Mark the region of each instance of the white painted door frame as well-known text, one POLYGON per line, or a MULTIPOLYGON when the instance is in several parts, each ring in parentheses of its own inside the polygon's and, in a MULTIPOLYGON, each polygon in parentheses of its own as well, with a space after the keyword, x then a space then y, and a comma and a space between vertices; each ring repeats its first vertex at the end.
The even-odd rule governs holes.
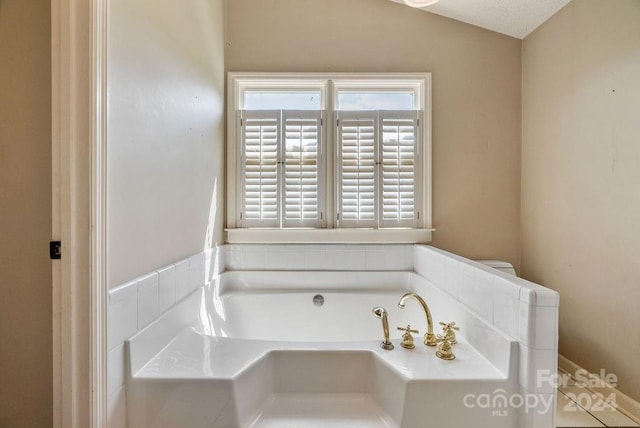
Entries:
POLYGON ((106 66, 107 0, 52 0, 52 239, 62 241, 62 259, 52 262, 53 332, 53 402, 54 428, 107 427, 106 328, 107 289, 106 274, 106 66))

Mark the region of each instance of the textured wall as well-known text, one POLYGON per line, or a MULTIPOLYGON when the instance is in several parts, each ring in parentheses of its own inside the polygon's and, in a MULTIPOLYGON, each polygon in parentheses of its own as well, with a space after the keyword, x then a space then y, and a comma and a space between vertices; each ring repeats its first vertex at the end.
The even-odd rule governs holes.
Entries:
POLYGON ((353 72, 433 72, 433 205, 434 245, 470 258, 499 258, 519 265, 520 185, 520 129, 521 44, 519 40, 384 0, 235 0, 228 2, 226 71, 353 72))
POLYGON ((51 235, 51 2, 38 0, 1 0, 0 6, 0 296, 0 427, 44 427, 52 425, 52 277, 47 245, 51 235))
POLYGON ((109 282, 111 287, 200 251, 222 241, 224 159, 223 154, 224 48, 224 2, 220 0, 157 1, 151 0, 112 0, 109 7, 108 112, 108 234, 109 282))
POLYGON ((602 368, 619 375, 619 389, 640 401, 640 313, 638 307, 640 297, 640 118, 640 0, 587 1, 575 0, 523 41, 523 112, 522 211, 523 226, 522 269, 524 276, 560 292, 560 353, 592 372, 598 372, 602 368))

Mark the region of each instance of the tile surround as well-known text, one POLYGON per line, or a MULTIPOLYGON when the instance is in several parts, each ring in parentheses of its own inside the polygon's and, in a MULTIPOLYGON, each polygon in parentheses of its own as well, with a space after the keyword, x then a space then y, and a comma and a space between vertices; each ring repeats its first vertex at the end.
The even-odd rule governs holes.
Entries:
MULTIPOLYGON (((414 270, 499 330, 519 342, 521 371, 518 376, 520 388, 524 391, 548 394, 552 392, 535 384, 535 370, 541 367, 555 370, 556 364, 553 358, 557 352, 557 294, 527 281, 496 272, 490 268, 431 247, 407 245, 337 245, 333 244, 303 245, 270 245, 232 244, 189 257, 111 290, 110 295, 108 344, 109 348, 109 410, 116 428, 124 426, 119 424, 123 417, 122 403, 126 394, 125 386, 124 341, 224 270, 414 270)), ((523 415, 529 420, 532 415, 523 415)), ((543 419, 548 416, 534 416, 543 419)))
POLYGON ((126 388, 122 386, 116 389, 117 390, 110 394, 109 394, 107 406, 108 416, 108 428, 124 428, 127 426, 126 419, 126 388))
POLYGON ((137 330, 138 297, 137 292, 136 282, 132 282, 131 287, 135 292, 129 297, 120 301, 110 302, 108 313, 108 329, 107 340, 109 351, 124 342, 129 337, 133 335, 137 330))
POLYGON ((138 297, 137 309, 138 313, 137 318, 137 330, 141 329, 147 325, 159 315, 159 302, 158 279, 158 272, 154 272, 138 280, 137 279, 138 297))
POLYGON ((126 372, 125 373, 126 366, 125 362, 126 360, 126 344, 123 342, 112 349, 108 355, 108 367, 107 371, 108 377, 108 393, 109 395, 115 392, 125 384, 126 372))
POLYGON ((380 245, 304 244, 230 244, 225 246, 225 270, 232 270, 373 270, 377 271, 394 270, 413 270, 413 245, 380 245))
POLYGON ((115 423, 114 427, 121 428, 119 424, 123 414, 121 410, 123 398, 126 394, 125 385, 125 341, 192 293, 196 289, 212 280, 224 270, 344 270, 348 271, 367 270, 413 270, 413 245, 407 245, 255 245, 232 244, 217 248, 208 252, 202 252, 164 267, 112 289, 109 294, 109 323, 108 327, 109 367, 109 402, 110 420, 115 423))
POLYGON ((190 266, 189 259, 186 259, 174 264, 175 278, 175 290, 176 302, 178 302, 189 294, 189 272, 190 266))
POLYGON ((127 345, 125 341, 196 290, 220 274, 224 269, 223 246, 211 250, 202 252, 142 276, 110 290, 109 297, 107 342, 109 351, 108 356, 108 414, 110 428, 122 428, 126 426, 126 389, 125 384, 127 369, 125 350, 127 345))
MULTIPOLYGON (((115 288, 109 292, 108 371, 108 398, 109 427, 122 428, 126 426, 126 392, 125 382, 128 370, 125 356, 127 339, 201 286, 213 279, 226 268, 230 270, 414 270, 501 331, 518 342, 518 381, 520 394, 535 393, 549 397, 553 392, 552 386, 537 383, 536 370, 542 368, 554 372, 557 366, 558 297, 556 293, 522 279, 501 273, 454 255, 428 247, 427 251, 421 250, 421 246, 405 245, 228 245, 207 253, 203 252, 165 267, 115 288)), ((551 417, 547 414, 522 413, 519 421, 528 426, 548 425, 551 417)), ((638 426, 619 422, 628 420, 620 411, 599 415, 608 426, 638 426)), ((581 414, 556 416, 556 426, 574 426, 577 421, 588 422, 584 410, 581 414)), ((562 406, 568 403, 565 395, 558 393, 558 415, 562 406)), ((595 424, 583 426, 606 426, 595 419, 595 424)))
MULTIPOLYGON (((558 293, 520 278, 500 272, 483 265, 429 246, 416 245, 414 251, 414 264, 416 272, 455 298, 493 326, 518 342, 518 383, 522 393, 547 394, 555 393, 553 385, 538 381, 538 373, 544 370, 554 374, 557 369, 558 333, 558 293), (450 287, 453 282, 458 287, 450 287)), ((519 415, 521 426, 550 426, 554 414, 523 413, 519 415)))
POLYGON ((493 298, 493 323, 497 328, 516 340, 520 340, 520 318, 519 303, 518 299, 511 297, 508 293, 504 293, 498 290, 494 289, 493 298))
POLYGON ((158 270, 159 296, 159 312, 163 312, 173 306, 176 302, 175 279, 175 265, 171 265, 158 270))

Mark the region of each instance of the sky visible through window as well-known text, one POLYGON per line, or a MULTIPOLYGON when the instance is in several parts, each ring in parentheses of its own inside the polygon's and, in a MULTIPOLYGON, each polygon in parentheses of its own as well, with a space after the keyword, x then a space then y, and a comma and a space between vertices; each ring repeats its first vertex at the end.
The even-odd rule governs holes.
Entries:
MULTIPOLYGON (((319 110, 323 109, 319 91, 245 91, 244 96, 244 110, 319 110)), ((343 111, 384 110, 414 110, 414 94, 410 92, 368 92, 339 91, 337 98, 337 109, 343 111)))
POLYGON ((409 92, 339 92, 337 100, 337 109, 342 111, 383 110, 414 110, 414 104, 413 93, 409 92))
POLYGON ((321 110, 320 91, 246 91, 244 94, 244 110, 321 110))

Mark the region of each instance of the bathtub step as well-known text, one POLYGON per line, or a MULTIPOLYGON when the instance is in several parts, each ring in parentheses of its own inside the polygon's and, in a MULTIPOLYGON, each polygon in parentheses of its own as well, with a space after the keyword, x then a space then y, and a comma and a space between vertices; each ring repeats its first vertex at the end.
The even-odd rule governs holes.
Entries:
POLYGON ((387 428, 398 428, 397 424, 392 421, 381 409, 369 394, 276 394, 271 397, 261 413, 247 428, 387 428))

